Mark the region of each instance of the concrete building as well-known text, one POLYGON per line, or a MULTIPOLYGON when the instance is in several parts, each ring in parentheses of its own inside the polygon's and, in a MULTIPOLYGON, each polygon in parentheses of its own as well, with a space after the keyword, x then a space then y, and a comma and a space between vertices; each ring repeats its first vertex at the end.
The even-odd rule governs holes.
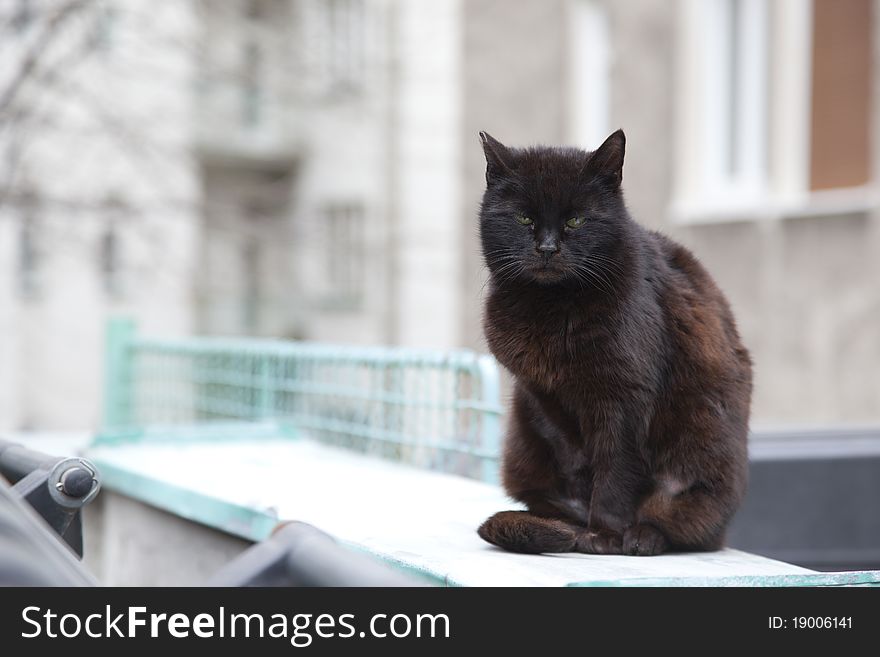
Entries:
POLYGON ((68 429, 93 427, 97 424, 102 374, 104 318, 113 313, 135 315, 147 330, 165 333, 191 332, 194 325, 192 280, 195 272, 200 184, 189 149, 193 121, 190 96, 179 91, 191 88, 197 72, 196 60, 187 49, 167 45, 194 41, 199 26, 191 6, 174 2, 72 3, 61 0, 2 3, 0 53, 0 253, 0 429, 68 429))
MULTIPOLYGON (((0 351, 0 427, 92 427, 98 422, 102 321, 113 311, 135 314, 146 331, 274 335, 324 341, 482 348, 480 312, 485 275, 476 244, 476 213, 484 182, 479 129, 509 144, 570 143, 591 147, 619 126, 629 137, 624 189, 636 219, 666 231, 694 249, 729 295, 756 363, 755 421, 792 423, 876 421, 879 417, 880 225, 878 191, 877 14, 874 0, 779 0, 436 0, 238 0, 224 3, 94 3, 94 18, 76 23, 102 45, 62 78, 90 88, 91 106, 36 79, 15 107, 54 118, 38 135, 3 128, 3 167, 15 171, 13 192, 0 207, 0 351), (118 146, 134 125, 144 150, 118 146), (20 134, 36 145, 15 160, 20 134), (80 205, 55 203, 61 185, 80 205), (37 113, 28 98, 46 97, 37 113), (96 109, 114 108, 114 122, 96 109)), ((0 57, 0 69, 10 69, 38 36, 40 21, 28 12, 46 2, 19 2, 9 24, 22 26, 1 48, 19 57, 0 57)))
POLYGON ((129 2, 23 2, 12 4, 4 17, 12 32, 5 81, 14 90, 17 75, 26 72, 26 83, 9 104, 0 145, 5 153, 2 249, 8 254, 0 278, 6 301, 2 317, 6 366, 0 391, 0 427, 28 429, 91 428, 99 423, 103 323, 110 314, 131 314, 147 332, 266 335, 337 342, 394 343, 450 347, 461 341, 459 91, 461 6, 458 2, 408 3, 397 0, 241 0, 225 3, 129 2), (52 127, 28 130, 43 119, 52 127), (68 242, 64 231, 76 232, 77 242, 68 242), (84 43, 81 60, 70 52, 84 43), (32 55, 39 65, 28 71, 32 55))
POLYGON ((624 127, 629 138, 624 187, 634 216, 645 225, 665 230, 694 249, 729 295, 756 363, 755 420, 788 423, 876 421, 880 415, 880 343, 872 338, 880 321, 880 233, 875 169, 879 112, 874 99, 877 13, 871 0, 848 0, 832 11, 829 0, 770 2, 766 0, 636 0, 624 3, 595 0, 446 0, 426 5, 388 2, 295 3, 302 69, 298 91, 300 153, 291 179, 290 244, 296 254, 288 285, 287 334, 310 339, 482 347, 480 312, 485 275, 477 248, 475 217, 484 182, 484 164, 476 133, 484 129, 509 144, 573 143, 592 149, 615 127, 624 127), (327 48, 361 48, 361 82, 344 93, 326 93, 327 48), (348 47, 333 41, 334 12, 348 12, 344 23, 361 25, 348 47), (345 280, 362 282, 359 291, 331 292, 345 280))
POLYGON ((208 71, 240 71, 208 87, 200 111, 211 131, 201 133, 199 151, 205 179, 205 257, 200 299, 200 328, 207 332, 278 335, 334 342, 400 343, 448 347, 459 343, 460 294, 458 256, 460 242, 458 56, 455 38, 461 22, 459 2, 409 3, 390 0, 305 0, 298 2, 234 2, 207 6, 208 71))

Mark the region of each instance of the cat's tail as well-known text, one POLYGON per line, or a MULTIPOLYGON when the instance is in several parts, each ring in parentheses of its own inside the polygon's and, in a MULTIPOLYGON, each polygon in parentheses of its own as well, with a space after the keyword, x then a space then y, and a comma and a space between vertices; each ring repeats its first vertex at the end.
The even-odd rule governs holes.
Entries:
POLYGON ((497 513, 486 520, 478 529, 479 536, 489 543, 512 552, 532 554, 547 553, 580 552, 607 554, 621 554, 621 539, 619 534, 590 532, 585 528, 562 519, 538 516, 526 511, 506 511, 497 513))
POLYGON ((576 527, 563 520, 540 517, 525 511, 506 511, 497 513, 485 520, 478 530, 479 536, 488 542, 509 551, 529 554, 571 552, 576 548, 577 532, 576 527))

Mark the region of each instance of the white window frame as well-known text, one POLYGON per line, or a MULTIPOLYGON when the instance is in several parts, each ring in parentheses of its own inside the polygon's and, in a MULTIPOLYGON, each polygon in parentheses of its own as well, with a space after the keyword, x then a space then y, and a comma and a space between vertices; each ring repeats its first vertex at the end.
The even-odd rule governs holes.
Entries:
POLYGON ((699 211, 711 203, 725 208, 755 206, 766 196, 766 184, 770 157, 768 140, 770 108, 767 73, 769 69, 769 3, 765 0, 683 0, 681 52, 683 105, 678 114, 687 118, 679 127, 684 162, 680 163, 677 177, 681 185, 676 196, 679 207, 699 211), (732 4, 739 3, 737 31, 741 42, 736 53, 732 53, 732 4), (733 98, 734 89, 740 93, 733 98))
POLYGON ((703 122, 705 189, 726 204, 760 197, 766 180, 768 156, 767 137, 769 106, 767 94, 767 71, 769 67, 767 16, 769 9, 765 0, 704 0, 701 4, 706 17, 706 28, 703 33, 703 51, 707 56, 701 60, 703 122), (737 52, 733 52, 734 29, 740 42, 737 52), (740 9, 738 15, 733 13, 735 3, 740 9))
POLYGON ((877 193, 869 186, 811 192, 809 188, 812 54, 812 0, 742 0, 743 36, 754 42, 763 34, 767 49, 757 43, 746 49, 749 53, 738 68, 741 76, 749 76, 742 86, 747 92, 738 101, 744 128, 752 137, 740 145, 739 159, 745 165, 738 176, 719 175, 729 153, 721 138, 725 115, 732 104, 719 88, 724 82, 712 79, 711 72, 725 66, 724 53, 730 51, 718 22, 725 20, 725 0, 680 0, 678 20, 681 28, 677 42, 676 135, 675 180, 670 212, 673 223, 692 224, 839 214, 870 209, 877 193), (766 149, 766 158, 760 157, 760 148, 766 149), (762 4, 767 11, 758 11, 762 4))

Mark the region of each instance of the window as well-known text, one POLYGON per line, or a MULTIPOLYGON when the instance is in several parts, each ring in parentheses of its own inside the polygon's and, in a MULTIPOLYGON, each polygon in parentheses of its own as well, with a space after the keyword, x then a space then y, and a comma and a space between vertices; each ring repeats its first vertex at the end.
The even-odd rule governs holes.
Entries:
POLYGON ((245 331, 250 334, 259 333, 262 299, 261 270, 262 250, 258 238, 254 236, 249 236, 243 245, 242 258, 244 281, 242 315, 242 324, 245 331))
POLYGON ((18 289, 22 298, 28 300, 33 299, 38 295, 40 286, 41 251, 39 247, 39 232, 36 208, 36 200, 31 194, 27 194, 20 200, 20 217, 18 229, 18 289))
POLYGON ((106 294, 110 297, 118 297, 121 293, 121 283, 120 242, 116 226, 111 223, 105 229, 100 241, 100 267, 103 285, 106 294))
POLYGON ((97 247, 97 263, 102 286, 106 295, 111 299, 120 297, 123 291, 122 238, 120 230, 125 218, 130 215, 130 210, 123 199, 119 195, 111 194, 103 200, 103 228, 98 238, 97 247))
POLYGON ((767 162, 766 135, 768 105, 766 92, 768 63, 767 30, 767 3, 763 0, 716 0, 711 8, 706 75, 707 145, 708 184, 715 193, 757 195, 765 179, 767 162))
POLYGON ((252 127, 257 126, 261 121, 262 97, 262 86, 261 82, 262 68, 262 54, 257 43, 249 43, 244 46, 242 64, 242 121, 244 125, 252 127))
POLYGON ((317 12, 315 17, 313 43, 318 46, 314 63, 320 77, 320 85, 325 93, 333 95, 357 92, 362 87, 364 73, 365 21, 363 0, 320 0, 315 7, 317 12))
POLYGON ((597 148, 610 132, 610 54, 608 18, 603 9, 593 0, 571 0, 569 6, 570 12, 569 21, 570 66, 569 73, 569 138, 572 143, 589 150, 597 148))
POLYGON ((869 201, 863 186, 869 181, 869 97, 871 86, 872 0, 773 2, 769 0, 683 0, 679 46, 679 92, 677 96, 677 156, 673 216, 689 221, 808 214, 820 209, 829 214, 856 209, 869 201))
POLYGON ((701 178, 699 186, 703 193, 722 203, 747 202, 762 195, 767 169, 767 125, 768 117, 767 86, 768 58, 767 29, 768 7, 765 0, 701 0, 703 29, 701 44, 702 55, 699 60, 699 113, 701 120, 696 129, 701 131, 701 178))
POLYGON ((324 267, 324 296, 321 304, 331 308, 348 310, 358 308, 362 302, 365 271, 364 244, 364 211, 360 205, 353 203, 328 205, 324 210, 321 219, 324 237, 323 241, 324 267))

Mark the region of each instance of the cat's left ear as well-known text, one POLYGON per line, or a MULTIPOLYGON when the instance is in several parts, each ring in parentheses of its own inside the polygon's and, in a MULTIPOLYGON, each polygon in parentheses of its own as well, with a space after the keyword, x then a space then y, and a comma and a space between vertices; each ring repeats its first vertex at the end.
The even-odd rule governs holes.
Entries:
POLYGON ((496 179, 505 175, 513 172, 513 156, 508 148, 503 144, 482 130, 479 134, 487 162, 486 176, 487 184, 491 184, 496 179))
POLYGON ((594 151, 589 160, 589 168, 594 171, 611 177, 618 187, 622 181, 622 172, 624 161, 626 138, 622 129, 618 129, 607 138, 599 148, 594 151))

